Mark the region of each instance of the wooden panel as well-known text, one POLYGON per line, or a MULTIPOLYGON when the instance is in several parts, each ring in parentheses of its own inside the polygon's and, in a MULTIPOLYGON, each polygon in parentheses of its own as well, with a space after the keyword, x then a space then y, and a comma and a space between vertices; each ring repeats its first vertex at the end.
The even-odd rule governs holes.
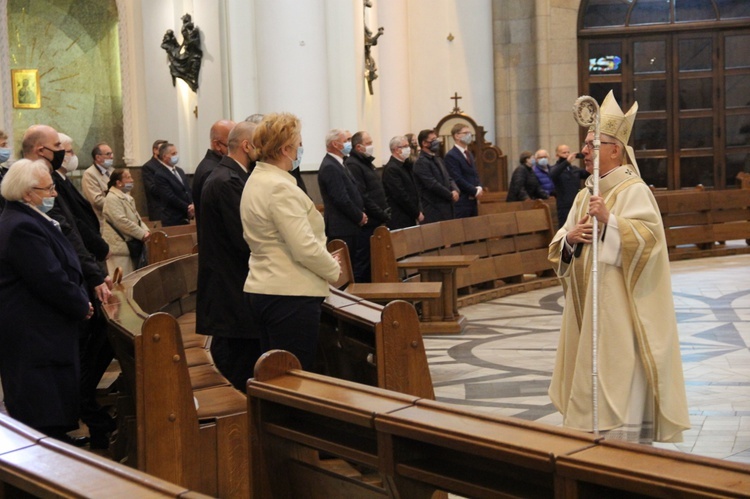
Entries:
POLYGON ((463 223, 465 238, 464 242, 482 241, 493 236, 492 231, 492 227, 490 223, 493 217, 489 216, 479 216, 477 217, 472 217, 463 219, 463 223))
POLYGON ((454 219, 440 222, 443 236, 443 244, 446 246, 451 246, 462 243, 466 238, 464 231, 464 226, 463 219, 454 219))
POLYGON ((397 260, 398 259, 422 252, 424 248, 421 231, 417 228, 408 228, 391 231, 391 241, 393 249, 393 254, 397 260))
POLYGON ((527 274, 534 274, 539 272, 552 271, 552 266, 548 259, 548 250, 545 248, 535 250, 527 251, 520 254, 523 265, 524 273, 527 274))
POLYGON ((420 226, 417 228, 412 230, 421 230, 423 244, 422 249, 424 251, 438 249, 443 246, 443 235, 440 223, 433 223, 420 226))
POLYGON ((746 208, 734 208, 730 209, 723 209, 710 212, 711 221, 716 224, 717 223, 738 222, 750 220, 750 210, 746 208))
POLYGON ((667 197, 668 203, 668 214, 698 211, 707 211, 711 209, 711 202, 709 192, 693 192, 683 193, 681 192, 667 197))
POLYGON ((750 222, 737 222, 731 223, 713 225, 713 235, 712 239, 715 241, 727 241, 741 239, 750 239, 750 222))
POLYGON ((511 254, 496 256, 492 258, 492 260, 495 266, 495 275, 500 279, 505 279, 522 275, 524 271, 522 256, 520 253, 511 253, 511 254))
POLYGON ((666 233, 667 246, 678 246, 686 244, 690 244, 714 242, 714 237, 710 226, 706 225, 698 226, 675 228, 670 229, 666 233))
POLYGON ((735 190, 709 191, 710 201, 710 205, 713 210, 744 209, 748 208, 750 205, 750 190, 744 189, 733 189, 735 190))
POLYGON ((467 269, 457 269, 456 274, 457 288, 460 288, 485 282, 491 281, 497 278, 495 274, 495 267, 493 259, 485 258, 474 261, 467 269))
POLYGON ((670 214, 662 219, 665 227, 679 227, 697 225, 705 225, 710 223, 710 219, 711 213, 707 211, 703 212, 694 212, 670 214))
POLYGON ((532 210, 521 211, 515 213, 518 225, 518 233, 522 234, 532 232, 550 230, 550 226, 548 216, 544 209, 534 209, 532 210))
POLYGON ((492 239, 487 241, 488 255, 498 255, 503 254, 512 253, 517 251, 515 238, 511 237, 508 237, 500 239, 492 239))
POLYGON ((518 233, 518 224, 514 213, 503 213, 490 216, 487 218, 487 222, 490 228, 488 238, 502 237, 518 233))
POLYGON ((540 248, 547 248, 550 241, 549 236, 545 233, 534 233, 516 236, 515 239, 516 247, 516 251, 523 251, 540 248))
POLYGON ((467 255, 477 255, 481 258, 485 258, 489 255, 486 241, 477 241, 479 242, 465 243, 460 246, 460 253, 467 255))

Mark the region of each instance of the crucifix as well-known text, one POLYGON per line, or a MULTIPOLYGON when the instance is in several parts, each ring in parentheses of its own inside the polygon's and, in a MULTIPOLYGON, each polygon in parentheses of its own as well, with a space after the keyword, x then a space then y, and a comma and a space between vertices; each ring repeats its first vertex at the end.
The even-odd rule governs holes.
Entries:
POLYGON ((454 92, 454 96, 449 99, 456 101, 454 107, 452 111, 453 114, 457 114, 462 113, 462 111, 458 106, 458 100, 463 98, 460 96, 458 96, 457 92, 454 92))

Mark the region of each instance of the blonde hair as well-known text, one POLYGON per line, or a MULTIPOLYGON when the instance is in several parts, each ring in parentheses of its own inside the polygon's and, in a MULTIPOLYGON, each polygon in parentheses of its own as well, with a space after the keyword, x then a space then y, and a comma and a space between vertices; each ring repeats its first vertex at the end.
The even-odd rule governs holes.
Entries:
POLYGON ((258 151, 260 161, 264 161, 281 157, 283 148, 298 139, 301 135, 301 124, 298 118, 294 115, 290 113, 273 113, 265 116, 261 122, 256 128, 253 137, 253 143, 258 151))

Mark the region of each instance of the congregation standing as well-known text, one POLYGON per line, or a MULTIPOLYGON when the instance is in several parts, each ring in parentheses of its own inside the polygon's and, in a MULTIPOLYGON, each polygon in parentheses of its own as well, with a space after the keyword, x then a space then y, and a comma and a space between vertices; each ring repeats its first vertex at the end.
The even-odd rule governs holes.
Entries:
MULTIPOLYGON (((215 122, 209 132, 209 148, 197 167, 191 183, 180 165, 178 146, 166 139, 156 139, 140 176, 148 210, 142 217, 131 194, 136 184, 130 169, 115 166, 116 153, 108 143, 98 143, 91 152, 91 164, 83 173, 79 191, 68 176, 80 167, 72 138, 44 125, 31 126, 23 138, 24 161, 3 165, 10 157, 6 134, 0 133, 0 181, 12 171, 24 172, 22 185, 11 181, 0 207, 9 206, 7 219, 29 219, 44 235, 53 251, 40 256, 56 273, 55 282, 69 290, 68 301, 81 305, 62 312, 51 307, 48 314, 80 332, 57 350, 66 354, 67 377, 57 375, 60 409, 41 422, 23 412, 27 399, 40 393, 32 377, 22 385, 12 386, 20 372, 17 365, 5 360, 0 368, 9 412, 32 426, 66 441, 82 444, 66 434, 79 418, 89 426, 92 447, 106 448, 114 420, 95 401, 95 387, 114 355, 105 335, 105 322, 98 306, 109 301, 113 273, 117 267, 127 274, 145 263, 144 247, 152 233, 143 217, 164 227, 196 223, 200 250, 198 254, 197 333, 212 336, 210 351, 219 370, 240 391, 261 353, 281 347, 297 355, 306 370, 314 367, 321 302, 341 272, 339 261, 327 252, 326 243, 339 238, 349 246, 355 281, 370 282, 370 239, 379 225, 393 229, 478 215, 478 203, 485 194, 471 149, 476 140, 469 126, 458 124, 450 131, 454 145, 442 155, 443 141, 433 129, 393 137, 389 142, 390 156, 379 169, 372 137, 367 131, 330 130, 325 137, 326 153, 320 164, 318 183, 323 202, 322 215, 308 194, 299 167, 303 153, 301 123, 292 114, 253 115, 238 123, 225 119, 215 122)), ((546 172, 550 180, 578 174, 567 168, 560 176, 554 168, 546 172)), ((29 307, 46 299, 41 295, 29 298, 29 307)), ((0 239, 13 237, 6 222, 0 239)), ((527 179, 536 178, 529 162, 527 179)), ((0 265, 20 265, 11 258, 0 265)), ((40 381, 56 376, 46 372, 40 381)), ((538 152, 537 165, 545 167, 538 152)), ((562 151, 560 161, 569 159, 562 151)))

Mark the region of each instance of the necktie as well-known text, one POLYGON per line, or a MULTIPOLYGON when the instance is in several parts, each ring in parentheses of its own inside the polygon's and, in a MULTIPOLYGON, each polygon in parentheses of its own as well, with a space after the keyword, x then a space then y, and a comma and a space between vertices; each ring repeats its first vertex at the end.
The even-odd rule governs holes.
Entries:
POLYGON ((472 165, 473 163, 471 158, 470 153, 468 149, 465 149, 464 152, 466 159, 469 165, 472 165))

